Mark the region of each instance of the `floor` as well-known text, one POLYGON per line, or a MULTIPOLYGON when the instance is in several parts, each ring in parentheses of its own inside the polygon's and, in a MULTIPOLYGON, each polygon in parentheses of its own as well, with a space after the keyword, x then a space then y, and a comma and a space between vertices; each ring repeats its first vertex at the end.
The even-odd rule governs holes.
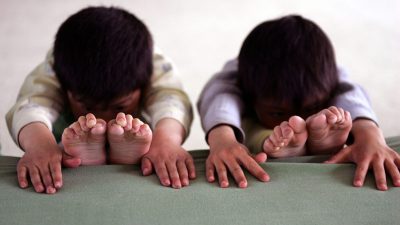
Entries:
MULTIPOLYGON (((63 1, 55 0, 28 1, 0 0, 0 75, 3 80, 0 85, 3 94, 0 100, 1 155, 22 155, 11 139, 4 121, 4 115, 15 101, 18 90, 25 77, 37 64, 43 60, 46 52, 51 47, 57 27, 71 14, 88 5, 112 5, 124 8, 134 13, 145 22, 150 29, 157 45, 173 60, 179 69, 181 78, 194 106, 202 87, 212 74, 219 70, 226 60, 233 58, 237 55, 242 42, 251 29, 260 22, 288 14, 300 14, 318 23, 330 37, 334 45, 338 63, 350 73, 353 80, 364 86, 370 96, 373 108, 380 119, 379 123, 385 136, 400 135, 400 124, 397 119, 400 114, 399 86, 400 82, 400 29, 396 28, 400 22, 400 1, 394 0, 377 1, 345 0, 320 1, 316 0, 293 1, 285 0, 222 0, 218 1, 206 0, 201 1, 187 0, 106 0, 100 1, 90 0, 86 1, 78 0, 63 1)), ((197 112, 190 135, 184 146, 187 150, 207 148, 197 112)))

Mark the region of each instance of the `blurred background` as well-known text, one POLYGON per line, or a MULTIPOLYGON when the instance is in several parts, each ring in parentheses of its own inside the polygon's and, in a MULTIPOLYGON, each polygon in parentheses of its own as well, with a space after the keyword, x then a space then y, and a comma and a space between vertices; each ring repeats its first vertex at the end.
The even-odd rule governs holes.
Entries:
MULTIPOLYGON (((48 49, 52 46, 55 34, 60 24, 70 15, 85 7, 101 5, 122 7, 142 19, 152 33, 156 44, 172 59, 179 70, 181 79, 192 101, 194 106, 204 84, 215 72, 219 71, 227 60, 236 57, 242 42, 249 32, 260 22, 289 14, 300 14, 316 22, 329 36, 335 48, 338 64, 346 69, 354 81, 362 85, 368 92, 374 109, 379 119, 379 123, 386 137, 400 134, 400 123, 398 119, 400 115, 400 55, 400 1, 396 0, 367 1, 361 0, 332 0, 328 1, 312 0, 295 1, 283 0, 205 0, 201 1, 187 0, 115 0, 111 1, 53 0, 0 0, 0 72, 1 80, 0 115, 1 155, 20 156, 22 153, 10 138, 4 117, 9 108, 14 104, 19 89, 25 77, 38 63, 42 62, 48 49)), ((195 117, 190 136, 183 146, 189 150, 207 148, 196 108, 195 117)))

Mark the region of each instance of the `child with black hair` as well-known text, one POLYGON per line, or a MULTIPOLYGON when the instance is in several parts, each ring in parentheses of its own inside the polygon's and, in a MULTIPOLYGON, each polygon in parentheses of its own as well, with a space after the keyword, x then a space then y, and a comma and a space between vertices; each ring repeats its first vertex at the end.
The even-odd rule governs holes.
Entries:
POLYGON ((19 185, 23 188, 28 187, 28 176, 37 192, 55 193, 62 185, 61 161, 65 167, 76 167, 80 165, 97 165, 109 163, 118 164, 131 164, 142 163, 143 175, 150 175, 154 169, 163 185, 178 188, 189 184, 189 179, 193 179, 195 175, 193 158, 180 146, 189 133, 192 116, 191 104, 176 76, 176 72, 170 61, 162 55, 158 49, 153 49, 152 37, 146 26, 135 16, 124 10, 112 7, 88 7, 72 15, 62 24, 57 32, 53 49, 46 57, 46 61, 38 66, 26 79, 19 93, 17 102, 7 115, 7 123, 14 139, 25 152, 17 166, 19 185), (57 144, 62 141, 62 147, 57 144))
POLYGON ((328 38, 316 24, 300 16, 286 16, 278 19, 264 22, 252 30, 245 40, 240 51, 238 62, 232 61, 227 64, 223 71, 210 80, 201 94, 198 105, 203 127, 207 134, 206 138, 210 146, 210 154, 206 162, 206 177, 211 182, 215 180, 214 172, 217 173, 221 187, 228 187, 227 171, 230 171, 239 187, 247 187, 247 182, 241 167, 245 168, 253 175, 262 181, 269 181, 269 175, 256 163, 265 161, 267 155, 273 157, 285 157, 309 154, 336 154, 328 162, 352 161, 358 164, 354 181, 354 186, 362 186, 369 165, 374 167, 378 189, 387 190, 384 166, 392 176, 395 186, 400 186, 400 156, 387 146, 380 130, 375 123, 376 119, 370 107, 368 99, 362 88, 354 84, 350 85, 345 73, 336 66, 333 48, 328 38), (353 141, 345 147, 350 131, 353 141), (256 155, 251 155, 247 147, 256 155), (350 115, 354 118, 353 125, 350 115))

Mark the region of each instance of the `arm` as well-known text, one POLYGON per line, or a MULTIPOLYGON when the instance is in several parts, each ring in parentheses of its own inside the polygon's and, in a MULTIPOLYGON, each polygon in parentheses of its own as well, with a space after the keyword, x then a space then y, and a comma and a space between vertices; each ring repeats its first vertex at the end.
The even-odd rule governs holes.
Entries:
POLYGON ((51 53, 49 53, 45 62, 36 67, 26 78, 20 90, 16 104, 9 111, 6 116, 7 124, 12 137, 25 153, 19 162, 17 166, 19 185, 23 188, 28 187, 28 174, 36 192, 42 192, 53 193, 62 186, 61 169, 61 152, 57 144, 51 131, 52 127, 52 123, 56 120, 64 104, 59 84, 51 68, 51 53))
POLYGON ((244 110, 244 105, 241 97, 241 90, 236 86, 237 78, 236 74, 237 68, 237 60, 232 60, 227 62, 222 71, 216 74, 207 82, 202 91, 197 104, 202 126, 206 134, 206 140, 209 133, 213 128, 219 125, 224 124, 231 126, 235 133, 236 138, 239 142, 243 142, 245 134, 241 128, 241 115, 244 110))
POLYGON ((348 83, 352 85, 353 89, 340 95, 336 97, 335 106, 341 107, 345 110, 350 112, 352 119, 355 120, 360 118, 364 118, 369 119, 378 123, 377 118, 375 114, 372 109, 369 98, 367 94, 363 88, 359 85, 351 81, 347 73, 343 69, 339 69, 339 81, 348 83))
POLYGON ((247 187, 247 181, 241 166, 245 167, 249 172, 262 181, 268 181, 270 176, 266 173, 257 162, 264 162, 267 156, 262 152, 253 158, 246 147, 241 143, 244 138, 244 133, 241 128, 241 113, 243 109, 243 103, 240 97, 241 93, 239 89, 236 85, 236 75, 237 61, 234 60, 227 63, 221 72, 217 74, 207 83, 202 92, 197 104, 203 128, 207 134, 206 139, 210 146, 210 154, 206 162, 206 175, 209 182, 215 182, 214 172, 217 172, 219 182, 221 187, 229 187, 227 175, 227 170, 229 170, 239 187, 247 187))
POLYGON ((192 107, 189 99, 177 77, 177 72, 172 63, 157 50, 153 56, 154 70, 150 88, 144 94, 144 107, 143 114, 146 120, 149 121, 154 132, 151 146, 149 152, 142 158, 142 170, 144 175, 150 175, 154 169, 158 176, 162 185, 177 188, 188 185, 190 179, 195 179, 194 163, 192 157, 181 146, 190 131, 190 126, 193 119, 192 107))

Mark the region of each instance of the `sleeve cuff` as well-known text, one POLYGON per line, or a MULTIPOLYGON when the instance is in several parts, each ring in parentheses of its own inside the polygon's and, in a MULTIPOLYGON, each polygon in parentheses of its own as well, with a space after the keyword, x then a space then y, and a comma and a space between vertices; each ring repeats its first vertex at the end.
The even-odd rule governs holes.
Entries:
POLYGON ((23 127, 33 122, 40 122, 44 124, 51 130, 52 130, 52 120, 49 118, 55 118, 54 112, 51 111, 53 110, 43 110, 42 108, 30 107, 28 108, 26 107, 14 113, 12 122, 11 135, 17 145, 19 146, 19 142, 18 139, 19 133, 23 127))

